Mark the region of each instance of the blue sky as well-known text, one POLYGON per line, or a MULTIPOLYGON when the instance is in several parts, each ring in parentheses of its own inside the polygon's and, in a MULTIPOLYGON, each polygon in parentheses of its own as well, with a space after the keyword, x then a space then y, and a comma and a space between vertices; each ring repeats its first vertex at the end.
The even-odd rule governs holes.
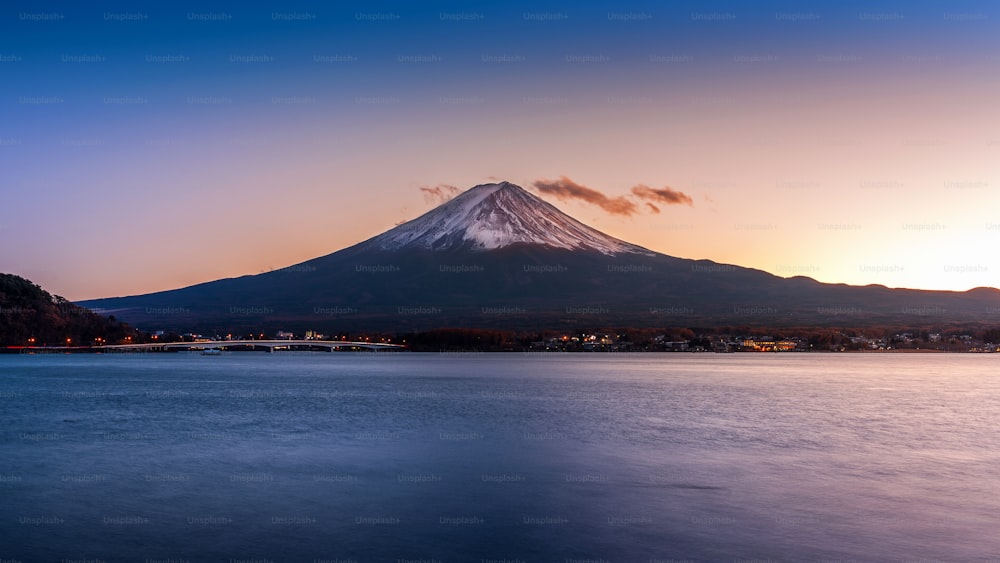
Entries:
POLYGON ((834 282, 961 290, 994 283, 1000 263, 982 249, 1000 238, 999 193, 1000 6, 990 2, 681 2, 583 3, 397 2, 153 4, 19 3, 0 9, 0 161, 4 211, 0 270, 22 274, 72 299, 141 293, 287 266, 364 240, 435 205, 418 188, 448 184, 464 188, 500 177, 525 186, 563 176, 612 197, 627 197, 635 184, 665 187, 690 195, 694 205, 669 206, 656 215, 619 216, 581 200, 550 200, 570 214, 608 233, 674 256, 709 259, 834 282), (253 247, 206 253, 205 241, 254 241, 253 247))

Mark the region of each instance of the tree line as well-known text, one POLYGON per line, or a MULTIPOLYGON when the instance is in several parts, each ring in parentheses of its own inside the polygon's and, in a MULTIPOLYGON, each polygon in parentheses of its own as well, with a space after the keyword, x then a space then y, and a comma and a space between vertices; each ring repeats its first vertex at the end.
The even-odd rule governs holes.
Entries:
POLYGON ((105 317, 72 303, 60 296, 50 294, 39 286, 20 276, 0 273, 0 346, 88 346, 101 343, 118 343, 136 331, 127 325, 116 320, 113 316, 105 317))

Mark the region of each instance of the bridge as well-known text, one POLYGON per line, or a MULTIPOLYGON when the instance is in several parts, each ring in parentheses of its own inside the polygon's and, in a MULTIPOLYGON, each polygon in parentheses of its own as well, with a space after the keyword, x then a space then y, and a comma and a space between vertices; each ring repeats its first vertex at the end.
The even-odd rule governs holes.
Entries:
POLYGON ((96 351, 102 350, 115 351, 161 351, 184 350, 222 350, 230 348, 260 348, 272 352, 277 349, 300 349, 323 348, 330 352, 343 349, 377 351, 406 349, 400 344, 345 341, 307 340, 234 340, 232 341, 206 341, 108 345, 92 348, 96 351))

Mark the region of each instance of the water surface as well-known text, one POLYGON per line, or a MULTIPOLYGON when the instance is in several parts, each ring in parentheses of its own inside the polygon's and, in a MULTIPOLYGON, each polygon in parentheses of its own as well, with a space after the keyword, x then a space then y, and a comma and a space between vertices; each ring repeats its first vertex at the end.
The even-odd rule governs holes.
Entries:
POLYGON ((993 355, 462 354, 232 353, 217 357, 181 354, 0 356, 0 560, 39 561, 75 560, 302 561, 556 561, 751 560, 1000 560, 1000 383, 993 355))

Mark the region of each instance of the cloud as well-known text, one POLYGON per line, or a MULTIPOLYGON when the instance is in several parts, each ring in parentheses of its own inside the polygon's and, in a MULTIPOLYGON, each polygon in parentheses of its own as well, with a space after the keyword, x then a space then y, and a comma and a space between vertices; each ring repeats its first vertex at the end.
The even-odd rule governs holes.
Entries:
POLYGON ((669 187, 665 187, 661 189, 652 188, 643 184, 638 184, 632 188, 632 194, 642 199, 650 200, 669 205, 674 205, 685 204, 689 206, 693 206, 693 201, 691 197, 682 192, 674 190, 669 187))
POLYGON ((637 205, 624 196, 611 198, 599 191, 577 183, 565 176, 560 176, 559 180, 537 180, 532 183, 533 187, 542 193, 553 195, 562 200, 578 199, 591 204, 597 205, 609 213, 616 215, 631 216, 637 212, 637 205))
POLYGON ((655 205, 649 202, 644 203, 650 210, 653 214, 660 214, 660 208, 655 205))
POLYGON ((455 197, 461 190, 456 186, 444 184, 440 184, 433 187, 422 186, 418 188, 424 193, 424 199, 429 203, 441 204, 455 197))

